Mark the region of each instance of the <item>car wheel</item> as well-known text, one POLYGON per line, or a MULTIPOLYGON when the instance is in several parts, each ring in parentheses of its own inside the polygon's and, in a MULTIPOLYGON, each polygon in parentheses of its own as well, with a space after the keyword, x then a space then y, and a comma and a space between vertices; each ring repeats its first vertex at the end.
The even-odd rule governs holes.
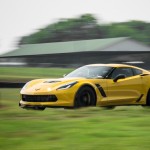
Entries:
POLYGON ((92 106, 96 106, 96 97, 95 92, 91 87, 85 86, 83 87, 81 87, 77 93, 75 99, 74 107, 76 108, 85 107, 92 106))
POLYGON ((31 109, 36 110, 42 111, 45 110, 45 107, 39 107, 41 106, 36 107, 36 106, 31 109))
POLYGON ((103 106, 104 109, 110 110, 115 108, 115 106, 103 106))
POLYGON ((149 106, 150 106, 150 90, 149 88, 146 101, 146 105, 149 106))

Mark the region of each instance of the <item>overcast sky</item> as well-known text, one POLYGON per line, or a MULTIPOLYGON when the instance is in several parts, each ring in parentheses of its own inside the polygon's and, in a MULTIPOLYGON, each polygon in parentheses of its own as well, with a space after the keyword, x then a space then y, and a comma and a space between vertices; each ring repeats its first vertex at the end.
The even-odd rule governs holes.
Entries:
POLYGON ((43 27, 62 18, 66 18, 77 17, 82 14, 89 13, 94 14, 100 21, 105 22, 119 22, 131 20, 141 20, 145 21, 150 22, 150 0, 0 0, 0 54, 4 53, 11 50, 15 48, 15 43, 21 36, 28 35, 33 32, 34 32, 38 29, 43 27))

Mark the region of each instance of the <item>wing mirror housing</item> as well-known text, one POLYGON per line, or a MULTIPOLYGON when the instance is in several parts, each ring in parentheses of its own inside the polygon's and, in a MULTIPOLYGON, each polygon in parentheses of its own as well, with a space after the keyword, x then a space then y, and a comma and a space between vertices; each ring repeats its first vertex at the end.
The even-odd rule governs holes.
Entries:
POLYGON ((119 74, 119 75, 115 77, 113 81, 116 82, 120 79, 124 79, 126 76, 123 74, 119 74))

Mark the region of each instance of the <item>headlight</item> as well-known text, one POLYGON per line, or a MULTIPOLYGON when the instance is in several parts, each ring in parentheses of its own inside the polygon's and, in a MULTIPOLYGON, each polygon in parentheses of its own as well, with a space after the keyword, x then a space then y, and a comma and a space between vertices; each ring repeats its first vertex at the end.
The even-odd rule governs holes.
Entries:
POLYGON ((58 90, 71 88, 73 86, 77 83, 79 82, 75 81, 73 82, 71 82, 67 84, 63 85, 56 89, 58 90))

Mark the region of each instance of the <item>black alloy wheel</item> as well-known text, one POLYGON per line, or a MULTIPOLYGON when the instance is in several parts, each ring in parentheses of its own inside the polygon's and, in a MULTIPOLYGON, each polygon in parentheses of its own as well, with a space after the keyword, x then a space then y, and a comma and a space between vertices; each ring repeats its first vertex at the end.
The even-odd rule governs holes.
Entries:
POLYGON ((115 108, 115 106, 102 106, 104 109, 111 110, 115 108))
POLYGON ((75 99, 74 107, 76 108, 85 107, 92 106, 96 106, 96 98, 94 90, 90 87, 88 86, 83 86, 85 87, 81 87, 77 93, 75 99))
POLYGON ((150 106, 150 88, 148 91, 146 103, 147 106, 150 106))
POLYGON ((149 89, 147 94, 146 103, 147 104, 141 106, 145 107, 149 108, 150 106, 150 89, 149 89))

